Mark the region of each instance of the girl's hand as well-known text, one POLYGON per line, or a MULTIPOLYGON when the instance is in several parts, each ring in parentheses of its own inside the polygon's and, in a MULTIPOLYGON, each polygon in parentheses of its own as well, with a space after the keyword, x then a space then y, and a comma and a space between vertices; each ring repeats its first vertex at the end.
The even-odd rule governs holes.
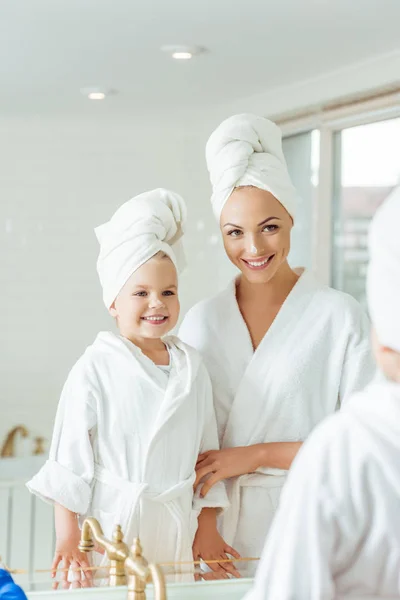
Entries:
POLYGON ((232 477, 255 472, 262 464, 262 457, 263 443, 246 447, 239 447, 208 451, 199 456, 196 466, 196 480, 194 485, 195 489, 197 488, 203 478, 209 475, 208 479, 204 483, 200 493, 200 497, 204 497, 213 486, 220 481, 232 477))
POLYGON ((87 587, 92 587, 93 583, 93 572, 87 568, 90 566, 88 555, 79 551, 78 546, 80 542, 80 531, 78 523, 77 515, 61 505, 56 503, 55 509, 56 548, 52 566, 52 578, 56 578, 56 570, 62 561, 63 567, 67 571, 63 571, 60 578, 60 582, 54 581, 53 585, 53 589, 57 589, 60 584, 63 589, 87 587), (68 582, 68 569, 77 569, 72 572, 73 582, 68 582))
POLYGON ((64 569, 75 569, 72 573, 73 582, 69 582, 68 579, 69 570, 61 572, 60 582, 54 582, 53 589, 57 589, 60 584, 63 589, 76 588, 81 588, 92 587, 93 583, 93 576, 92 571, 88 569, 90 565, 87 554, 79 551, 78 546, 81 537, 77 539, 57 540, 55 553, 52 565, 52 578, 55 578, 57 569, 61 562, 64 569))
MULTIPOLYGON (((231 558, 240 558, 240 556, 234 549, 227 545, 217 530, 216 521, 216 509, 210 508, 204 508, 201 513, 198 520, 198 528, 193 545, 193 556, 195 561, 202 559, 207 565, 207 560, 225 560, 231 558)), ((202 579, 225 579, 229 578, 229 574, 237 578, 241 577, 239 572, 232 563, 212 563, 208 565, 212 572, 202 574, 202 579)), ((196 575, 195 578, 200 580, 200 575, 196 575)))

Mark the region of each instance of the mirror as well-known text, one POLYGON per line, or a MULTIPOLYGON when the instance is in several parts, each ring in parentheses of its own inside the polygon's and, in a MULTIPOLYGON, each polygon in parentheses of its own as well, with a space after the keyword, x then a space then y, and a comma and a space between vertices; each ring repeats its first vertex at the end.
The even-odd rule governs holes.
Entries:
MULTIPOLYGON (((50 574, 56 540, 53 507, 29 493, 25 485, 47 462, 59 395, 72 367, 100 331, 116 331, 114 320, 105 309, 95 267, 99 248, 93 229, 108 220, 121 203, 146 190, 162 186, 180 193, 190 209, 185 238, 188 267, 180 280, 181 319, 194 304, 227 288, 236 272, 224 253, 220 232, 209 203, 210 185, 204 158, 204 145, 216 125, 229 115, 248 111, 276 118, 283 126, 283 147, 292 179, 302 198, 292 240, 291 264, 312 267, 320 237, 312 224, 321 217, 318 190, 320 143, 319 123, 314 119, 297 129, 284 127, 295 116, 350 93, 361 93, 366 86, 350 90, 347 70, 341 81, 337 71, 356 63, 358 83, 363 79, 359 61, 370 57, 368 28, 374 27, 373 52, 387 52, 392 36, 389 27, 374 28, 379 1, 364 10, 358 46, 352 42, 357 32, 341 30, 343 10, 348 23, 360 18, 357 7, 344 2, 274 3, 252 0, 248 10, 230 0, 192 2, 155 0, 148 2, 89 0, 3 0, 0 7, 0 72, 3 86, 0 101, 0 205, 2 276, 0 327, 2 334, 0 392, 0 557, 26 589, 43 590, 53 586, 50 574), (327 97, 326 72, 332 72, 332 97, 327 97), (336 49, 340 38, 343 57, 336 49)), ((95 515, 104 526, 108 538, 112 533, 108 517, 124 492, 117 486, 95 515)), ((192 581, 194 566, 160 559, 169 583, 187 575, 192 581)), ((248 551, 235 564, 242 578, 252 578, 259 558, 248 551)), ((331 249, 326 241, 317 251, 318 270, 331 249)), ((126 448, 135 448, 135 431, 125 431, 126 448)), ((367 64, 364 78, 371 86, 371 69, 367 64)), ((387 12, 387 23, 399 23, 387 12)), ((197 514, 188 526, 196 530, 197 514)), ((393 44, 397 41, 398 27, 393 29, 393 44)))

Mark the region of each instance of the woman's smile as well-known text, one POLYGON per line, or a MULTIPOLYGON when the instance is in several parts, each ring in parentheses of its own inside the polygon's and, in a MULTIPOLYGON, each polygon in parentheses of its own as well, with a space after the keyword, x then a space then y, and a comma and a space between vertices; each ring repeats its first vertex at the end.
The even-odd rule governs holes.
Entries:
POLYGON ((262 270, 268 267, 272 261, 275 255, 276 254, 273 254, 268 257, 263 257, 247 259, 242 258, 241 260, 246 266, 252 270, 262 270))

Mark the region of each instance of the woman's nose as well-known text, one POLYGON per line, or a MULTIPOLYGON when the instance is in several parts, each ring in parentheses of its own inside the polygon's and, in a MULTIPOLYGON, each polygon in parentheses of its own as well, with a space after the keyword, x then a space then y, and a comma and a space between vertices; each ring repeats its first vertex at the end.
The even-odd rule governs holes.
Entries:
POLYGON ((246 249, 249 254, 254 256, 261 255, 263 251, 262 244, 257 235, 250 235, 248 238, 247 243, 247 247, 246 249))

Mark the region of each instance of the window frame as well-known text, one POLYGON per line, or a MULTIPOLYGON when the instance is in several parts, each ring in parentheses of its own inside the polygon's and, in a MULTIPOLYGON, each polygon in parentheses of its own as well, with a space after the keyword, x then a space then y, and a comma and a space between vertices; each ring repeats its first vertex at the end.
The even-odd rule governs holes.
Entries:
POLYGON ((345 129, 392 119, 400 117, 400 90, 396 90, 390 93, 379 94, 372 97, 359 99, 336 107, 323 107, 314 110, 305 115, 288 119, 278 117, 274 119, 281 128, 284 138, 318 129, 320 133, 319 160, 319 172, 313 228, 312 259, 312 269, 321 283, 332 286, 333 244, 333 224, 335 201, 338 189, 337 180, 339 176, 337 164, 337 146, 341 131, 345 129))

